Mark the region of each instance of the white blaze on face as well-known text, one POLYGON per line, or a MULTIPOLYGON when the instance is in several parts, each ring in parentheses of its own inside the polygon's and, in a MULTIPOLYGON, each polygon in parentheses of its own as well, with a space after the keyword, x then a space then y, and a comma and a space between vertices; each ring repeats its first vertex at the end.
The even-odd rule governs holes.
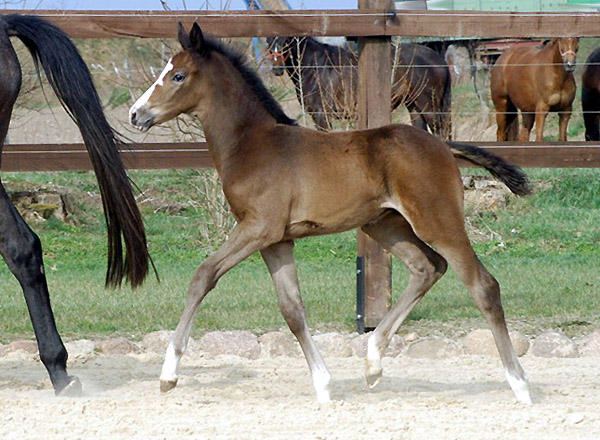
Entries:
POLYGON ((172 58, 171 58, 155 82, 150 87, 135 103, 130 110, 130 116, 136 111, 147 103, 152 95, 156 87, 162 87, 164 79, 169 72, 173 69, 172 58))

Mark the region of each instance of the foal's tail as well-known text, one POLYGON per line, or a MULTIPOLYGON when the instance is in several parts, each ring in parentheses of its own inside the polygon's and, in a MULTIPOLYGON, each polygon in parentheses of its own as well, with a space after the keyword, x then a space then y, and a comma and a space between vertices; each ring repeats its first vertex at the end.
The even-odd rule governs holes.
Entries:
POLYGON ((531 186, 527 177, 521 168, 504 160, 504 159, 478 147, 452 142, 447 142, 455 157, 463 159, 486 169, 493 176, 505 184, 514 194, 521 195, 526 195, 532 192, 531 186))
POLYGON ((139 211, 127 176, 117 148, 118 138, 106 119, 89 71, 73 43, 60 29, 48 22, 35 16, 17 15, 4 15, 0 19, 6 22, 8 35, 18 37, 30 51, 38 70, 42 66, 50 84, 67 112, 79 127, 97 178, 102 198, 108 236, 108 253, 106 286, 116 287, 121 285, 123 277, 134 287, 140 285, 148 274, 150 261, 142 217, 139 211), (123 255, 122 237, 125 245, 125 255, 123 255))

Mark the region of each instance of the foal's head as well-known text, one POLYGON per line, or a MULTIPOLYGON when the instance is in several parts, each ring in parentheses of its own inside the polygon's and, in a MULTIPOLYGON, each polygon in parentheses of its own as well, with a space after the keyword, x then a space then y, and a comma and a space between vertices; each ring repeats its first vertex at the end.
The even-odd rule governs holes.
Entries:
POLYGON ((563 66, 566 72, 573 72, 576 67, 576 59, 577 53, 579 46, 579 38, 575 37, 565 37, 563 38, 554 38, 552 41, 553 43, 558 45, 558 49, 561 57, 563 66))
POLYGON ((217 40, 209 38, 205 39, 199 26, 195 22, 188 36, 180 23, 178 37, 184 50, 173 57, 155 82, 136 102, 130 109, 130 122, 142 130, 147 130, 154 125, 167 121, 183 113, 197 115, 202 121, 202 115, 210 115, 215 119, 215 114, 220 112, 239 113, 243 111, 242 100, 257 109, 261 108, 279 124, 296 125, 295 121, 289 118, 264 84, 255 70, 248 66, 245 55, 236 52, 217 40))
POLYGON ((202 56, 204 47, 204 39, 200 29, 196 24, 192 29, 189 36, 180 23, 178 38, 184 50, 180 52, 171 58, 158 78, 135 103, 129 110, 130 121, 133 125, 144 131, 155 125, 169 120, 183 113, 189 113, 193 111, 202 97, 202 78, 199 65, 194 58, 202 56))

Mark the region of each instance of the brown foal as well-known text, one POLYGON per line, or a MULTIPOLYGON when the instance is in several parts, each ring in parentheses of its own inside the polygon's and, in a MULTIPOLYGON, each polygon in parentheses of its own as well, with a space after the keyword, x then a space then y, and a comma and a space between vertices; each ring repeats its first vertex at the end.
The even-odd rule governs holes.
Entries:
POLYGON ((479 261, 472 248, 464 228, 462 184, 455 156, 463 157, 485 167, 519 193, 527 193, 527 180, 519 170, 480 149, 442 141, 424 131, 405 125, 393 125, 371 130, 340 132, 320 132, 300 127, 285 114, 254 72, 244 64, 243 58, 215 40, 204 38, 196 23, 188 35, 180 24, 179 38, 184 50, 171 59, 158 79, 130 109, 131 123, 143 130, 184 113, 200 118, 214 164, 222 180, 223 189, 238 224, 224 245, 200 265, 189 287, 187 303, 178 327, 170 341, 161 375, 161 390, 168 391, 177 384, 177 366, 185 349, 198 306, 224 273, 256 251, 260 252, 273 279, 282 314, 305 354, 319 402, 329 402, 329 372, 310 334, 301 297, 293 254, 293 239, 360 228, 405 263, 410 273, 408 286, 401 298, 369 338, 366 374, 368 385, 375 386, 382 374, 381 358, 391 338, 413 307, 445 272, 448 262, 465 284, 491 327, 509 383, 519 400, 530 403, 527 381, 510 341, 501 304, 499 285, 479 261))
POLYGON ((491 95, 496 111, 498 141, 515 140, 528 141, 534 122, 536 127, 536 142, 543 141, 544 124, 548 112, 559 112, 559 141, 567 141, 567 127, 571 114, 576 88, 573 72, 576 66, 576 57, 579 45, 578 37, 555 38, 542 47, 514 47, 504 52, 492 68, 490 81, 491 95), (518 117, 517 109, 522 113, 522 130, 519 136, 518 117))

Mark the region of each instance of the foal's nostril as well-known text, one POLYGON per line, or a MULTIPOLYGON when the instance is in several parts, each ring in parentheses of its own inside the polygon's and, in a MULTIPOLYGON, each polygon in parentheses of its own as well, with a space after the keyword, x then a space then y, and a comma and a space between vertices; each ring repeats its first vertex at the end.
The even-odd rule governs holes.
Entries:
POLYGON ((135 111, 134 111, 130 113, 130 120, 132 124, 135 124, 137 120, 137 119, 136 115, 137 116, 135 111))

